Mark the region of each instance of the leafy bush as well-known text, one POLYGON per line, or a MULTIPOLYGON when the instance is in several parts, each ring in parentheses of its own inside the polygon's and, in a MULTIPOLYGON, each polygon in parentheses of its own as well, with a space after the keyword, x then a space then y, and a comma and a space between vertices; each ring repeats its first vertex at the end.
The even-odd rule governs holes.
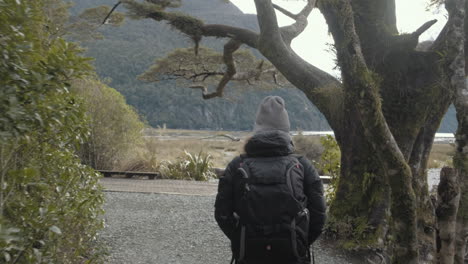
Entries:
POLYGON ((194 154, 184 151, 184 156, 178 158, 176 162, 167 161, 160 166, 160 170, 165 178, 185 180, 207 181, 208 180, 217 177, 212 170, 212 159, 210 155, 202 152, 197 153, 199 154, 194 154))
POLYGON ((78 47, 59 38, 54 38, 49 34, 47 20, 43 14, 46 1, 37 1, 1 0, 0 5, 0 50, 2 58, 0 62, 0 140, 0 263, 69 263, 102 262, 102 246, 96 245, 95 236, 102 225, 101 221, 103 197, 98 181, 99 176, 91 169, 81 164, 74 150, 85 140, 88 130, 82 102, 71 92, 68 81, 88 73, 90 67, 86 59, 80 56, 78 47))
POLYGON ((112 169, 125 160, 129 153, 142 141, 142 131, 145 125, 140 120, 138 115, 132 107, 126 104, 125 99, 119 92, 112 88, 95 79, 88 78, 74 81, 72 87, 85 102, 86 109, 86 113, 90 121, 90 135, 84 143, 80 151, 80 156, 84 163, 89 165, 96 169, 112 169))
POLYGON ((332 201, 335 195, 335 191, 337 186, 340 173, 340 167, 341 153, 338 145, 335 139, 331 135, 327 135, 319 139, 324 149, 319 162, 315 162, 315 165, 320 172, 324 175, 331 176, 331 180, 326 191, 326 197, 328 202, 332 201))
POLYGON ((295 146, 295 151, 296 153, 304 156, 308 159, 312 161, 319 161, 321 156, 324 149, 318 137, 312 136, 307 136, 300 134, 293 137, 293 141, 295 146))
POLYGON ((2 249, 2 256, 7 263, 81 263, 85 260, 100 262, 103 248, 96 244, 95 237, 99 229, 103 227, 100 217, 103 212, 101 208, 103 201, 102 191, 98 181, 99 175, 88 167, 81 165, 75 154, 68 150, 62 150, 48 144, 38 144, 36 149, 22 142, 18 142, 17 146, 10 146, 10 150, 6 150, 6 145, 2 145, 1 152, 9 156, 4 158, 16 159, 15 155, 20 154, 23 161, 3 163, 2 172, 3 176, 2 203, 2 216, 0 222, 0 233, 10 235, 0 236, 0 245, 2 249), (22 152, 23 148, 27 153, 22 152))
POLYGON ((117 167, 117 170, 126 171, 137 171, 154 172, 158 172, 160 167, 160 163, 158 157, 158 151, 157 153, 159 147, 156 141, 150 138, 144 138, 142 142, 139 147, 135 147, 132 151, 128 152, 126 157, 124 157, 117 167))

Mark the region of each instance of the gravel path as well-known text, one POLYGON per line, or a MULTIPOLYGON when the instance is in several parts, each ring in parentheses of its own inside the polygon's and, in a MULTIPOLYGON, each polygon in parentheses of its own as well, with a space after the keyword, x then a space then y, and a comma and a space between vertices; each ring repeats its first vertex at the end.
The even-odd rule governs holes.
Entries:
MULTIPOLYGON (((116 264, 150 263, 159 264, 220 264, 229 263, 231 256, 229 243, 217 226, 213 216, 216 183, 204 183, 173 181, 159 181, 116 179, 107 179, 103 178, 102 183, 106 189, 105 219, 107 225, 99 237, 108 245, 110 255, 107 263, 116 264)), ((328 247, 324 242, 318 241, 314 246, 316 264, 363 264, 363 260, 355 260, 341 252, 328 247)), ((428 178, 430 187, 437 184, 440 170, 429 170, 428 178)))
MULTIPOLYGON (((231 257, 229 243, 217 226, 213 216, 213 208, 215 196, 197 196, 148 193, 106 192, 105 216, 106 226, 100 237, 109 247, 110 255, 107 263, 118 264, 148 263, 163 264, 220 264, 229 263, 231 257)), ((314 247, 316 263, 337 264, 350 264, 365 263, 362 261, 352 261, 339 252, 328 248, 319 242, 314 247)))
POLYGON ((208 182, 172 180, 161 179, 155 180, 116 178, 103 178, 99 181, 104 187, 106 191, 125 192, 153 193, 168 194, 185 194, 194 196, 199 195, 209 196, 210 195, 216 195, 217 191, 218 182, 215 180, 208 182))

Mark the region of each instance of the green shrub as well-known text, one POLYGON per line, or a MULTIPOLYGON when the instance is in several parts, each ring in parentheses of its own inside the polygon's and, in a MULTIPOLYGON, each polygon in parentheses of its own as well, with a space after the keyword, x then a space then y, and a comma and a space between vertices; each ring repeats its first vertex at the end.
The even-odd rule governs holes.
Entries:
POLYGON ((340 167, 341 153, 338 145, 335 139, 331 135, 327 135, 320 138, 320 142, 324 148, 324 150, 320 158, 319 162, 315 162, 316 168, 324 175, 331 176, 331 180, 326 190, 326 197, 328 202, 332 201, 335 195, 335 191, 337 186, 340 173, 340 167))
POLYGON ((2 58, 0 62, 0 132, 0 263, 69 263, 102 262, 102 247, 96 244, 95 236, 102 225, 101 221, 103 197, 98 181, 99 175, 81 163, 75 152, 76 148, 83 143, 88 133, 87 120, 82 102, 70 90, 69 81, 87 74, 90 69, 86 59, 79 55, 80 51, 78 47, 59 38, 54 38, 48 33, 48 21, 43 13, 46 1, 37 0, 33 1, 3 0, 0 3, 0 50, 2 58))
POLYGON ((99 175, 90 168, 80 164, 79 160, 71 150, 58 149, 54 146, 37 142, 36 149, 21 141, 15 146, 2 145, 1 152, 13 160, 17 154, 22 158, 22 162, 15 162, 3 163, 2 172, 3 187, 2 192, 2 216, 0 222, 0 233, 11 234, 6 236, 0 236, 1 256, 6 263, 81 263, 86 260, 100 262, 103 256, 103 247, 96 244, 95 235, 104 226, 100 217, 103 213, 101 207, 103 200, 102 191, 98 181, 99 175))
POLYGON ((319 161, 321 155, 324 150, 324 149, 320 141, 319 137, 313 136, 307 136, 300 134, 293 137, 293 141, 295 146, 295 151, 296 153, 304 156, 308 159, 314 162, 319 161))
POLYGON ((90 121, 90 133, 80 150, 79 154, 84 163, 96 169, 113 169, 126 159, 130 152, 134 150, 137 145, 142 142, 142 132, 144 125, 133 108, 126 103, 125 99, 119 92, 97 80, 91 78, 75 80, 72 87, 85 102, 86 114, 90 121))
POLYGON ((178 158, 176 162, 166 161, 160 166, 160 170, 162 174, 165 178, 174 179, 187 180, 206 181, 210 179, 217 177, 212 170, 212 159, 210 155, 202 152, 197 153, 199 154, 194 154, 184 151, 184 156, 178 158))
POLYGON ((160 164, 157 151, 159 146, 158 147, 157 141, 150 138, 143 138, 143 140, 139 147, 134 148, 132 151, 128 152, 126 157, 123 158, 116 169, 122 171, 136 171, 155 172, 159 172, 160 164))

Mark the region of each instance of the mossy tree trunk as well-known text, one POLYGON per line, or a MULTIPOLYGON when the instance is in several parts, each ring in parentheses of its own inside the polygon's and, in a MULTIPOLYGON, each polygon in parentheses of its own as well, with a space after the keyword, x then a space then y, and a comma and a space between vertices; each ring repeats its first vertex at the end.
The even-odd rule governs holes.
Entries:
POLYGON ((458 171, 460 183, 460 191, 461 195, 457 217, 456 240, 456 249, 454 263, 457 264, 464 264, 468 235, 468 154, 468 119, 467 121, 468 113, 468 96, 466 96, 467 90, 466 92, 458 94, 456 102, 455 104, 457 112, 457 118, 459 125, 456 135, 456 144, 457 146, 453 164, 458 171))
POLYGON ((466 92, 458 94, 460 96, 455 104, 457 112, 457 118, 459 125, 456 136, 456 142, 457 146, 454 158, 454 167, 458 170, 460 181, 460 190, 461 196, 457 215, 456 246, 455 259, 454 263, 459 264, 464 264, 468 235, 468 154, 467 156, 468 148, 468 122, 467 118, 468 114, 468 97, 466 96, 467 90, 466 92))
POLYGON ((440 239, 440 245, 438 248, 438 259, 440 264, 453 264, 454 260, 456 244, 457 214, 460 200, 460 186, 458 174, 456 170, 445 166, 440 173, 440 181, 437 189, 438 197, 438 202, 436 212, 438 223, 438 227, 439 231, 438 235, 438 239, 440 239))
MULTIPOLYGON (((466 60, 467 54, 466 50, 468 46, 467 32, 468 28, 468 19, 465 15, 464 25, 465 37, 464 47, 458 46, 458 50, 453 50, 452 52, 461 54, 457 58, 450 66, 455 69, 460 69, 452 75, 452 82, 456 89, 456 96, 454 102, 457 114, 458 128, 456 134, 456 152, 453 161, 454 166, 457 170, 459 175, 461 196, 457 215, 456 242, 456 249, 454 261, 455 264, 464 264, 468 237, 468 82, 466 77, 468 74, 468 67, 466 67, 466 60), (463 64, 465 71, 461 72, 463 64), (461 49, 465 53, 460 53, 461 49)), ((465 13, 468 9, 468 1, 465 1, 464 6, 465 13)))
POLYGON ((350 248, 368 246, 380 248, 391 255, 392 263, 429 263, 435 255, 435 223, 434 208, 429 197, 426 170, 429 155, 435 134, 443 116, 454 99, 455 87, 451 77, 465 66, 458 63, 463 56, 463 38, 464 0, 445 0, 449 18, 442 32, 430 47, 424 50, 416 50, 420 35, 436 22, 431 20, 411 34, 399 34, 396 28, 395 0, 308 0, 303 10, 297 14, 293 14, 275 5, 269 0, 255 0, 260 33, 224 25, 205 24, 201 21, 175 13, 171 13, 131 0, 123 0, 132 17, 166 20, 175 28, 191 37, 197 43, 202 37, 211 36, 229 39, 228 44, 233 41, 239 44, 233 49, 226 45, 224 51, 224 61, 227 71, 225 77, 211 94, 203 93, 204 99, 223 95, 223 90, 236 72, 233 54, 242 43, 260 51, 292 85, 303 91, 325 116, 334 132, 342 153, 342 167, 336 195, 330 210, 331 227, 350 248), (315 6, 315 2, 324 16, 335 42, 338 64, 342 73, 341 81, 315 67, 298 56, 290 47, 291 41, 301 33, 307 25, 307 17, 315 6), (291 25, 283 27, 278 26, 275 9, 296 21, 291 25))

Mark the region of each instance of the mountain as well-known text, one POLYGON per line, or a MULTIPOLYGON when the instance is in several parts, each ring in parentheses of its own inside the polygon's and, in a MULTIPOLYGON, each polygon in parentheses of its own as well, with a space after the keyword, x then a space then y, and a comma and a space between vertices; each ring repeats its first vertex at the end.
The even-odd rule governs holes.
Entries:
MULTIPOLYGON (((289 112, 292 129, 307 130, 330 130, 328 124, 323 116, 301 91, 291 87, 273 88, 269 90, 258 90, 253 85, 240 88, 228 87, 225 97, 208 100, 202 100, 200 91, 185 88, 175 81, 167 81, 155 83, 145 83, 135 78, 142 73, 152 64, 155 59, 163 57, 175 48, 190 47, 194 44, 187 38, 164 23, 146 19, 147 20, 127 20, 121 27, 104 26, 99 29, 105 38, 99 41, 83 43, 86 47, 88 56, 95 58, 94 64, 100 77, 108 81, 110 86, 114 87, 126 97, 128 103, 136 108, 140 114, 144 116, 150 125, 154 127, 165 125, 169 128, 231 130, 252 130, 257 105, 265 95, 278 95, 284 98, 289 112)), ((235 5, 222 0, 183 0, 181 8, 175 10, 187 13, 203 20, 207 23, 218 23, 247 28, 258 32, 258 24, 255 16, 242 13, 235 5)), ((118 0, 75 0, 71 12, 76 14, 87 8, 103 5, 113 6, 118 0)), ((452 132, 457 128, 454 122, 453 113, 449 110, 449 115, 445 119, 440 129, 444 132, 452 132)), ((221 50, 226 40, 211 38, 204 38, 201 45, 221 50)), ((125 11, 121 6, 116 11, 125 11)), ((255 51, 256 55, 261 56, 255 51)))

